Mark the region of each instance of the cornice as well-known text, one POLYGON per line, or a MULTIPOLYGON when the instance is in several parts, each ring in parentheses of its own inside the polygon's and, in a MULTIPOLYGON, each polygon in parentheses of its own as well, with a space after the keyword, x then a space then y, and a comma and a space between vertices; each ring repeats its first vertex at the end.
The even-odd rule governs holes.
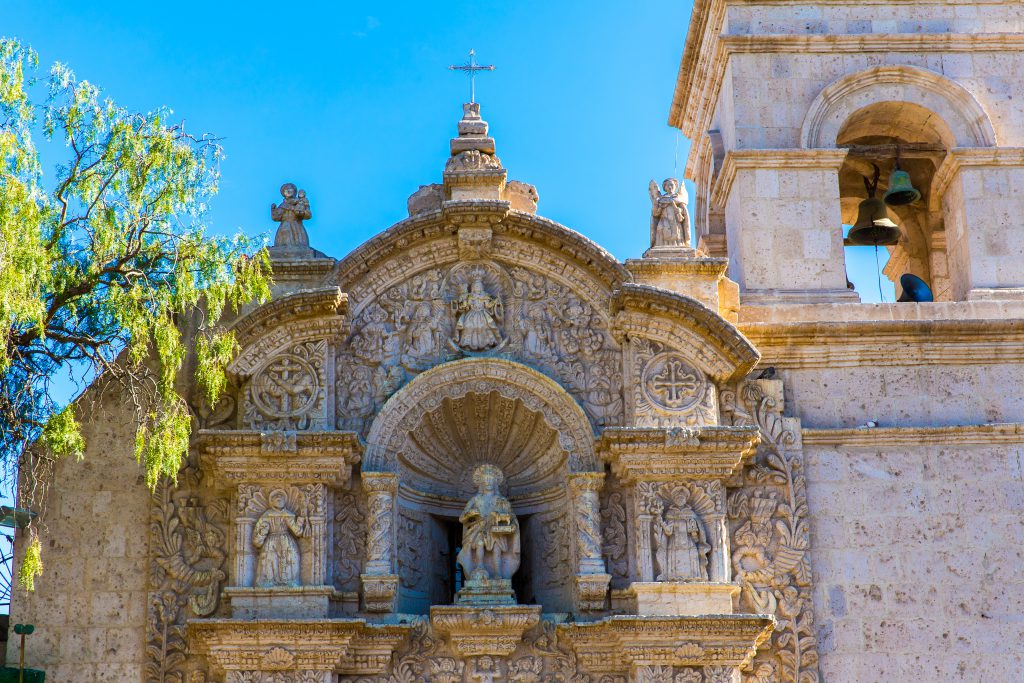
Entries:
POLYGON ((627 615, 610 616, 597 621, 558 625, 558 630, 570 643, 586 669, 598 673, 620 670, 628 665, 653 663, 680 666, 696 666, 709 664, 744 667, 751 661, 758 647, 766 641, 777 623, 773 616, 752 614, 726 615, 674 616, 667 617, 627 615))
POLYGON ((740 329, 762 353, 763 364, 790 369, 853 367, 871 365, 916 366, 933 365, 976 365, 1024 362, 1024 319, 958 320, 927 320, 759 323, 740 324, 740 329))
POLYGON ((344 317, 348 311, 348 296, 337 287, 325 287, 316 289, 299 291, 274 300, 254 310, 237 321, 232 327, 235 332, 237 340, 242 347, 247 346, 260 337, 273 330, 287 324, 312 318, 341 316, 340 320, 334 321, 339 325, 344 325, 344 317))
POLYGON ((848 150, 841 148, 828 148, 826 149, 746 149, 729 151, 726 155, 712 190, 710 199, 713 206, 724 207, 738 171, 742 169, 774 169, 783 170, 806 169, 839 169, 846 158, 848 150))
POLYGON ((229 486, 244 482, 308 482, 334 484, 348 482, 352 466, 360 461, 364 448, 363 440, 354 432, 274 432, 264 433, 248 430, 202 430, 197 434, 195 445, 203 462, 218 483, 229 486))
POLYGON ((933 448, 936 444, 957 445, 1019 445, 1024 442, 1024 423, 999 423, 997 424, 967 425, 857 428, 821 429, 806 428, 802 430, 802 441, 805 446, 844 446, 873 448, 892 446, 933 448))
MULTIPOLYGON (((1017 33, 952 34, 948 33, 810 35, 797 34, 723 35, 726 10, 729 5, 755 4, 760 5, 808 5, 812 3, 786 0, 695 0, 668 118, 669 125, 679 128, 691 139, 707 130, 717 103, 729 57, 732 53, 850 53, 1018 51, 1024 47, 1024 35, 1017 33)), ((830 0, 816 4, 854 5, 891 4, 891 0, 830 0)), ((913 4, 955 4, 946 0, 916 0, 913 4)), ((984 0, 956 4, 986 4, 984 0)), ((1003 4, 995 0, 989 4, 1003 4)))
POLYGON ((611 311, 614 317, 613 330, 616 334, 626 337, 633 333, 656 332, 651 321, 664 321, 674 330, 684 329, 700 337, 718 358, 717 379, 724 381, 743 376, 756 364, 760 357, 755 347, 730 323, 718 314, 692 298, 652 286, 627 283, 613 293, 611 304, 611 311))
POLYGON ((743 462, 753 456, 760 441, 759 429, 754 426, 708 426, 694 429, 674 429, 635 427, 612 427, 605 429, 598 443, 598 452, 624 482, 643 481, 662 481, 666 479, 724 479, 734 474, 743 462))
POLYGON ((638 259, 628 259, 625 263, 626 267, 634 276, 641 275, 665 275, 703 276, 716 281, 725 275, 728 267, 728 259, 715 257, 671 258, 646 257, 638 259))
POLYGON ((799 34, 723 35, 720 38, 728 54, 743 53, 825 53, 832 54, 878 52, 894 53, 939 51, 950 52, 1017 51, 1024 49, 1024 33, 984 33, 974 34, 952 33, 929 33, 883 34, 871 33, 834 35, 822 34, 809 35, 799 34))

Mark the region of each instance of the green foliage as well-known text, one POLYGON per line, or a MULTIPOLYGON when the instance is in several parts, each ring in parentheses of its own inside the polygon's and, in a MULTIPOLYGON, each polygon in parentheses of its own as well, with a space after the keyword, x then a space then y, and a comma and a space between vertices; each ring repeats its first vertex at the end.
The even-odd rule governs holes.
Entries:
POLYGON ((42 429, 42 441, 47 450, 59 458, 74 454, 80 460, 84 455, 85 441, 81 434, 80 427, 74 416, 72 406, 68 406, 50 417, 42 429))
POLYGON ((43 569, 43 565, 41 557, 41 544, 38 534, 33 534, 22 561, 19 571, 18 583, 20 588, 30 591, 34 591, 35 585, 35 579, 42 574, 43 569))
POLYGON ((269 299, 269 258, 265 249, 243 236, 209 236, 204 219, 206 203, 216 193, 222 149, 214 138, 192 135, 164 109, 144 114, 121 108, 88 81, 79 81, 65 65, 55 64, 46 77, 39 78, 36 53, 14 40, 0 39, 0 234, 0 363, 0 457, 9 468, 26 444, 40 438, 53 455, 82 454, 86 445, 71 409, 51 399, 54 377, 69 370, 116 387, 122 403, 133 407, 137 420, 136 456, 145 467, 147 483, 153 488, 162 476, 174 478, 187 451, 192 422, 190 408, 180 391, 187 354, 194 353, 195 379, 212 406, 226 388, 225 368, 238 349, 233 334, 223 331, 222 316, 250 302, 269 299), (41 136, 67 154, 46 188, 35 140, 41 136))

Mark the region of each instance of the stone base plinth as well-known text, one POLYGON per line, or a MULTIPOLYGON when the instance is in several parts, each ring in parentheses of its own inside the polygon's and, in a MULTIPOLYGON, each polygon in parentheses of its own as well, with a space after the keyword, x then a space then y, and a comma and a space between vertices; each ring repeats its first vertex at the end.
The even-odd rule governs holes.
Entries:
POLYGON ((397 575, 360 574, 364 607, 367 612, 374 612, 381 613, 394 611, 399 579, 397 575))
POLYGON ((342 594, 330 586, 302 586, 296 587, 257 588, 249 587, 228 587, 224 589, 223 594, 230 604, 232 618, 237 619, 296 619, 325 618, 329 616, 331 600, 341 600, 342 594))
POLYGON ((629 594, 636 600, 636 614, 646 616, 692 616, 710 614, 719 615, 733 613, 733 598, 739 594, 740 586, 731 583, 695 582, 636 582, 630 585, 629 594))
POLYGON ((610 574, 582 574, 575 577, 575 589, 577 606, 580 611, 602 611, 608 609, 608 588, 611 578, 610 574))
POLYGON ((541 607, 520 605, 480 607, 479 606, 434 606, 430 608, 430 621, 435 630, 449 638, 455 652, 462 656, 509 656, 516 650, 525 632, 540 623, 541 607))
POLYGON ((456 596, 455 601, 457 605, 516 605, 516 599, 510 579, 469 579, 463 586, 456 596))

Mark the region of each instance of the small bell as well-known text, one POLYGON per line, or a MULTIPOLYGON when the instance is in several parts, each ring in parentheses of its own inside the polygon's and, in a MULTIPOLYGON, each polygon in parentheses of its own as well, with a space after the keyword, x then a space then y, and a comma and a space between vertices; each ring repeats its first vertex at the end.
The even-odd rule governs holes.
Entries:
POLYGON ((885 202, 875 197, 880 173, 878 166, 873 164, 874 174, 872 178, 863 177, 868 198, 860 203, 857 221, 851 229, 845 243, 852 246, 889 246, 898 244, 901 233, 897 225, 889 218, 885 202))
POLYGON ((899 228, 889 217, 885 204, 882 200, 872 197, 860 202, 858 218, 848 235, 848 243, 853 246, 889 246, 897 244, 901 235, 899 228))
POLYGON ((889 180, 889 188, 884 197, 885 203, 891 206, 902 206, 910 204, 920 199, 922 194, 913 186, 909 173, 900 169, 898 163, 889 180))

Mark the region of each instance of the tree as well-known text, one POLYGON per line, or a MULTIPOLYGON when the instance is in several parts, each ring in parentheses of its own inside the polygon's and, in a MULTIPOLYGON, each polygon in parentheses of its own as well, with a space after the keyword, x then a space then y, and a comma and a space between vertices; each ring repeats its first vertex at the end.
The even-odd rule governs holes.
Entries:
MULTIPOLYGON (((195 380, 211 406, 226 386, 225 369, 238 347, 232 333, 217 325, 227 310, 269 298, 269 257, 242 234, 233 238, 208 236, 204 219, 205 202, 216 192, 222 148, 214 137, 193 135, 164 108, 144 115, 118 106, 87 81, 79 81, 65 65, 55 64, 45 79, 38 76, 38 55, 15 40, 0 39, 0 334, 0 458, 8 477, 25 468, 24 453, 42 464, 73 455, 81 458, 85 447, 74 404, 61 404, 54 398, 57 381, 68 372, 114 385, 133 409, 137 424, 135 451, 151 488, 163 477, 175 477, 188 450, 193 417, 180 390, 187 346, 195 349, 195 380), (49 189, 45 189, 37 138, 49 149, 62 147, 66 159, 58 165, 49 189), (188 324, 196 339, 186 343, 181 330, 188 324)), ((29 586, 40 568, 38 529, 34 529, 20 578, 29 586)), ((42 500, 40 491, 18 484, 19 499, 42 500)), ((37 473, 33 468, 31 486, 39 486, 37 473)))

